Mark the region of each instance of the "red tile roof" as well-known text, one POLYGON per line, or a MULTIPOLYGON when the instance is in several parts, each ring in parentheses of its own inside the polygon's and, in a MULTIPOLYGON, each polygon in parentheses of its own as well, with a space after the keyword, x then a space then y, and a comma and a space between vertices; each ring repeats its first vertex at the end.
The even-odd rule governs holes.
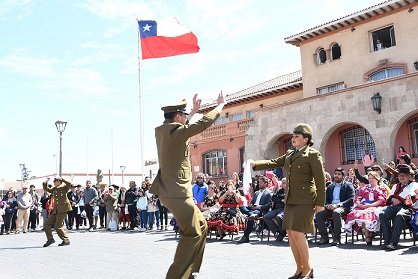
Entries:
POLYGON ((351 26, 353 27, 358 24, 373 17, 379 16, 387 13, 397 9, 404 8, 410 6, 416 6, 418 0, 389 0, 364 9, 359 11, 337 19, 312 28, 294 35, 284 38, 285 42, 293 45, 298 46, 303 42, 310 39, 320 35, 351 26))

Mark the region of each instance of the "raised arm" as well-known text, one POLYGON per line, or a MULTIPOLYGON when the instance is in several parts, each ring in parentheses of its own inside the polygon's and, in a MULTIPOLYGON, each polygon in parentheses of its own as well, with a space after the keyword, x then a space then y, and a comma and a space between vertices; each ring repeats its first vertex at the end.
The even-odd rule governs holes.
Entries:
POLYGON ((43 185, 43 189, 45 192, 52 193, 52 188, 49 187, 48 184, 47 184, 50 179, 51 178, 47 178, 46 181, 44 181, 42 185, 43 185))

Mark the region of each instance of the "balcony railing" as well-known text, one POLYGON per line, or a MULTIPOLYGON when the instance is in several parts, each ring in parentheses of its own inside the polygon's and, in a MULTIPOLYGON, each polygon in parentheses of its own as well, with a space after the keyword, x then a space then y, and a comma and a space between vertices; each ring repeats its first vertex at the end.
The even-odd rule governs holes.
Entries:
POLYGON ((225 124, 223 125, 216 125, 209 128, 204 131, 203 131, 201 135, 202 139, 214 138, 224 136, 226 135, 226 126, 225 124))
POLYGON ((245 133, 248 129, 249 127, 253 125, 254 121, 254 119, 247 119, 237 122, 237 126, 240 133, 245 133))
POLYGON ((254 119, 250 118, 234 122, 229 122, 225 124, 219 125, 217 125, 210 127, 204 131, 199 135, 197 140, 204 140, 223 137, 226 136, 230 136, 243 135, 247 131, 249 127, 253 125, 254 121, 254 119))

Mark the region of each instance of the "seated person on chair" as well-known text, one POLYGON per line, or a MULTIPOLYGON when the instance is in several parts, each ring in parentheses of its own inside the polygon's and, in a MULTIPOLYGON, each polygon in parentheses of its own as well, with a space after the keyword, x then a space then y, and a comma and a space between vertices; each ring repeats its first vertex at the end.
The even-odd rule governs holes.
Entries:
POLYGON ((370 171, 368 174, 369 183, 360 189, 358 194, 354 201, 354 207, 351 212, 348 213, 346 219, 346 223, 344 227, 348 232, 352 232, 353 229, 357 230, 364 229, 367 245, 372 245, 372 239, 375 232, 379 231, 380 224, 379 219, 379 214, 385 205, 385 202, 388 195, 384 186, 380 181, 380 177, 378 173, 374 171, 370 171))
POLYGON ((268 178, 262 175, 259 179, 259 190, 255 193, 250 206, 248 207, 240 207, 241 212, 249 217, 247 220, 247 226, 244 232, 243 237, 238 241, 241 243, 249 243, 249 236, 254 226, 255 221, 254 221, 256 217, 260 217, 264 215, 269 211, 271 204, 272 199, 272 195, 271 191, 267 189, 268 178))
POLYGON ((285 204, 284 203, 286 184, 286 178, 282 178, 280 186, 279 184, 276 188, 272 196, 272 203, 271 210, 263 216, 263 220, 273 234, 276 235, 276 241, 282 241, 285 235, 286 235, 286 231, 282 229, 282 222, 284 215, 284 208, 285 204))
POLYGON ((321 239, 318 244, 325 244, 329 243, 329 238, 327 229, 325 224, 325 220, 330 217, 332 217, 333 223, 333 240, 332 245, 338 245, 340 241, 342 223, 342 219, 349 212, 354 200, 354 189, 352 185, 344 180, 345 172, 340 166, 334 170, 334 180, 326 190, 326 201, 325 210, 324 210, 315 214, 316 223, 321 239))
MULTIPOLYGON (((208 194, 205 198, 204 201, 201 206, 201 210, 204 217, 208 224, 209 226, 209 221, 214 220, 217 212, 218 211, 220 207, 218 194, 218 190, 216 186, 216 184, 209 184, 208 187, 208 194)), ((210 226, 208 228, 212 228, 217 226, 217 224, 210 226)))
POLYGON ((381 229, 383 233, 384 245, 384 249, 389 251, 396 250, 402 230, 411 219, 411 209, 408 207, 412 205, 411 196, 415 195, 415 191, 418 187, 418 183, 414 181, 415 173, 409 165, 403 164, 397 165, 399 183, 398 183, 392 187, 390 196, 387 200, 387 207, 378 215, 381 223, 381 229), (392 220, 392 226, 390 225, 392 220))
POLYGON ((235 184, 233 180, 228 180, 225 186, 225 189, 220 192, 219 199, 220 208, 215 212, 211 214, 209 219, 207 219, 208 226, 211 228, 216 228, 219 236, 219 240, 221 240, 225 237, 226 233, 237 232, 245 227, 245 221, 244 217, 238 208, 242 202, 242 198, 239 193, 235 188, 235 184))

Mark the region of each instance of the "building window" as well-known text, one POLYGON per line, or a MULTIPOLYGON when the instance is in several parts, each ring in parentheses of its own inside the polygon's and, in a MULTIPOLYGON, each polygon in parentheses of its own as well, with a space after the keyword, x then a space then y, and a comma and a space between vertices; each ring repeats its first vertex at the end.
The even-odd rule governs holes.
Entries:
POLYGON ((374 31, 370 32, 371 50, 373 51, 377 51, 395 46, 396 46, 395 35, 394 26, 393 25, 374 31))
POLYGON ((331 58, 332 60, 336 60, 341 58, 341 48, 339 44, 338 43, 334 43, 331 47, 331 58))
POLYGON ((246 111, 246 118, 254 118, 255 114, 255 111, 246 111))
POLYGON ((207 153, 203 155, 204 159, 204 169, 206 174, 216 177, 217 176, 223 176, 227 175, 227 160, 226 151, 222 150, 216 150, 207 153))
POLYGON ((318 95, 323 94, 329 93, 340 90, 345 89, 345 84, 343 83, 340 83, 336 84, 323 87, 317 89, 317 93, 318 95))
POLYGON ((397 68, 389 68, 378 71, 374 73, 369 76, 369 81, 376 81, 390 78, 402 75, 404 74, 404 69, 399 67, 395 67, 397 68))
POLYGON ((220 117, 215 121, 215 125, 221 125, 227 123, 228 119, 228 117, 226 116, 222 116, 220 117))
POLYGON ((364 156, 366 148, 372 156, 376 159, 376 151, 375 144, 373 139, 365 128, 357 126, 340 132, 342 141, 342 157, 343 164, 350 164, 356 161, 362 160, 363 154, 364 156))
POLYGON ((327 58, 326 51, 325 52, 324 48, 319 48, 316 54, 316 63, 317 65, 324 64, 326 62, 327 58))
POLYGON ((229 116, 231 122, 232 121, 238 121, 243 119, 243 113, 236 113, 238 114, 233 114, 229 116))

